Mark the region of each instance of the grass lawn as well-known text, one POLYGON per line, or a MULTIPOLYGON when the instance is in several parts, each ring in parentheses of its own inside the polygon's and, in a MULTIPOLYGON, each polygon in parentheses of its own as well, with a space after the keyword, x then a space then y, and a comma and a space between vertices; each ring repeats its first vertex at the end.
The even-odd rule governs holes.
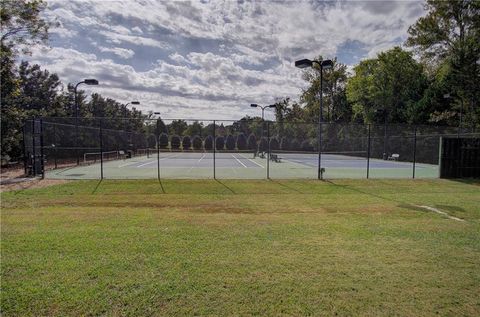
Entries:
POLYGON ((173 315, 248 315, 271 316, 285 315, 416 316, 423 315, 480 316, 480 182, 464 182, 440 180, 378 180, 290 181, 178 180, 162 181, 136 181, 80 181, 39 189, 2 193, 1 232, 1 307, 3 316, 77 315, 142 316, 173 315), (458 221, 417 206, 430 206, 465 221, 458 221))

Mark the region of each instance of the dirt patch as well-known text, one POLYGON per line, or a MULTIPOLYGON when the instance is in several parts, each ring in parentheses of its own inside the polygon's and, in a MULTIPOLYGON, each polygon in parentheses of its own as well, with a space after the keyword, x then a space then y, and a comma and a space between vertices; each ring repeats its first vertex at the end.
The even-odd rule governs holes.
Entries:
MULTIPOLYGON (((54 185, 63 184, 69 182, 68 180, 64 180, 44 179, 45 180, 37 179, 28 179, 30 180, 15 183, 3 184, 0 185, 0 192, 10 191, 17 190, 22 190, 38 188, 42 188, 54 185)), ((4 180, 3 175, 2 176, 2 180, 4 180)))

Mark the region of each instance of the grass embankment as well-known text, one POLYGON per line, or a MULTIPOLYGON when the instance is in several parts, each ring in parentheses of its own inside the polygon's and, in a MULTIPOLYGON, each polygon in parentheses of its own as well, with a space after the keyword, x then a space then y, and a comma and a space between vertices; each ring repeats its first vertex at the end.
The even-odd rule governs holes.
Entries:
POLYGON ((4 316, 48 315, 308 315, 480 315, 480 184, 438 180, 371 180, 345 180, 328 182, 308 181, 213 181, 163 181, 162 186, 156 181, 82 181, 40 189, 2 193, 2 312, 4 316), (418 205, 431 206, 466 221, 456 221, 418 207, 418 205))

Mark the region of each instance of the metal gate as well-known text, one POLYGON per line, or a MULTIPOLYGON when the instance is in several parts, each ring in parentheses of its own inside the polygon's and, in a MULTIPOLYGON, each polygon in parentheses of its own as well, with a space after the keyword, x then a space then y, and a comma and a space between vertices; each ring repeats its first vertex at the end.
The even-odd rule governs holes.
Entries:
POLYGON ((42 120, 40 119, 32 119, 26 121, 23 127, 24 153, 24 164, 25 174, 32 176, 40 176, 44 177, 45 170, 44 165, 43 141, 42 120))

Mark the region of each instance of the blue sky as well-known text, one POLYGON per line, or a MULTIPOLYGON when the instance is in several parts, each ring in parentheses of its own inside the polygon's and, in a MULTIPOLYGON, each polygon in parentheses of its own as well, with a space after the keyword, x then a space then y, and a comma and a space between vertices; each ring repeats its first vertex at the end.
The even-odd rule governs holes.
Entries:
POLYGON ((294 61, 301 58, 312 58, 319 55, 332 58, 337 56, 340 61, 352 67, 362 59, 373 57, 380 51, 402 44, 406 39, 408 27, 424 14, 422 1, 339 1, 331 2, 309 1, 154 1, 147 0, 109 1, 49 0, 45 17, 59 21, 60 27, 51 29, 50 48, 37 47, 29 59, 58 74, 63 82, 77 82, 85 78, 97 78, 102 85, 95 87, 84 87, 89 93, 95 91, 122 102, 139 99, 141 110, 159 111, 167 118, 237 119, 246 114, 259 115, 256 111, 248 107, 250 103, 268 104, 285 97, 297 98, 306 84, 301 78, 301 71, 292 66, 294 61))

